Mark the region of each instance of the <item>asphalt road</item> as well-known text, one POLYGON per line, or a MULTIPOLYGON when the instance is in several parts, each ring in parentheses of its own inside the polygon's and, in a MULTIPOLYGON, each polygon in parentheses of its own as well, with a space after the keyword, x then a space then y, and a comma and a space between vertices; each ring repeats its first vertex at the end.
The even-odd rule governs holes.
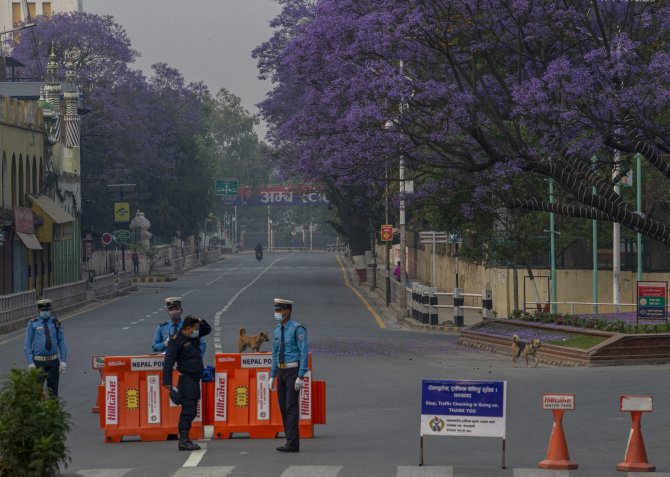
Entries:
MULTIPOLYGON (((666 441, 670 433, 669 367, 653 366, 590 368, 513 368, 512 358, 457 346, 457 336, 403 329, 381 310, 377 319, 346 283, 336 255, 324 253, 267 254, 260 264, 250 255, 237 255, 181 275, 176 282, 141 285, 135 293, 100 303, 69 316, 61 316, 70 353, 67 373, 61 377, 61 392, 74 423, 68 442, 72 460, 65 475, 92 477, 150 477, 247 476, 262 477, 513 476, 517 477, 570 475, 566 472, 538 470, 537 463, 545 457, 553 420, 550 412, 540 409, 542 392, 576 393, 576 410, 565 413, 564 426, 571 458, 580 465, 571 475, 600 476, 626 475, 614 468, 623 459, 630 426, 630 416, 619 412, 620 394, 654 395, 654 412, 643 417, 642 426, 649 461, 657 466, 657 475, 670 475, 670 458, 666 441), (185 314, 195 314, 214 324, 218 315, 220 341, 209 335, 206 363, 213 363, 215 349, 236 353, 238 330, 243 325, 249 332, 270 331, 274 325, 272 298, 281 297, 295 300, 294 318, 308 327, 315 379, 327 381, 327 424, 315 427, 316 438, 302 440, 300 454, 280 454, 274 449, 284 441, 242 438, 200 442, 207 450, 190 459, 188 453, 177 451, 176 441, 104 443, 97 416, 91 413, 99 377, 91 368, 92 355, 128 355, 149 353, 155 326, 168 317, 163 306, 164 297, 182 295, 185 314), (421 379, 459 379, 507 381, 506 470, 501 469, 501 440, 492 438, 426 437, 424 446, 425 466, 418 467, 421 379)), ((5 375, 12 366, 26 366, 22 348, 23 332, 0 336, 0 374, 5 375)))

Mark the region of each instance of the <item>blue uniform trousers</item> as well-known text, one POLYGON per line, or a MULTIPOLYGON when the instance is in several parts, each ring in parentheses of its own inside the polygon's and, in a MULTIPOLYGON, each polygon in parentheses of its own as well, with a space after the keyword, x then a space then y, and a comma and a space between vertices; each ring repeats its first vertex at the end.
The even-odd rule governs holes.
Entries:
POLYGON ((46 374, 46 383, 49 390, 54 396, 58 396, 59 378, 60 373, 59 370, 59 366, 60 362, 58 358, 53 360, 45 361, 35 361, 35 366, 38 368, 43 370, 46 374))
POLYGON ((200 397, 200 379, 191 377, 184 375, 180 375, 177 387, 182 399, 182 407, 178 423, 178 429, 179 433, 187 433, 190 431, 191 425, 197 414, 197 404, 200 397))
POLYGON ((278 369, 276 377, 277 381, 278 402, 282 417, 285 435, 287 440, 286 447, 293 449, 299 449, 299 430, 298 426, 299 416, 299 392, 295 390, 295 382, 298 376, 299 367, 292 368, 278 369))

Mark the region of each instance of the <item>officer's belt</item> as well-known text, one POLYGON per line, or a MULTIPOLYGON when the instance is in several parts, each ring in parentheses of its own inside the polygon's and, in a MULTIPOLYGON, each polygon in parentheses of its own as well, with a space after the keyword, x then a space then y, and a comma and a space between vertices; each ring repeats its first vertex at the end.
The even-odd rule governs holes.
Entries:
POLYGON ((279 363, 278 366, 280 369, 293 368, 300 366, 298 362, 290 362, 288 363, 279 363))
POLYGON ((50 361, 58 359, 58 355, 56 354, 57 355, 45 356, 33 356, 33 360, 36 361, 50 361))

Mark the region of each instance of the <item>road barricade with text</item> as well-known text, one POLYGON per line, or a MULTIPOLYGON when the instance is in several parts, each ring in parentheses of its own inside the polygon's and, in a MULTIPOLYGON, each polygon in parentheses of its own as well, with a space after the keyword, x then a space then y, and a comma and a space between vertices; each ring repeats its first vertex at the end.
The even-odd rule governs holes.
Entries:
MULTIPOLYGON (((246 433, 252 438, 275 438, 279 432, 284 432, 276 392, 271 392, 267 385, 270 373, 271 361, 271 353, 218 353, 215 357, 215 379, 213 385, 207 389, 212 395, 207 398, 209 412, 213 413, 213 437, 219 439, 228 439, 235 433, 246 433)), ((313 424, 325 424, 326 411, 325 382, 312 380, 312 361, 310 352, 309 361, 309 370, 305 377, 305 385, 300 395, 299 404, 299 433, 302 438, 310 438, 314 436, 313 424)))
MULTIPOLYGON (((98 386, 98 405, 100 409, 100 427, 104 430, 106 442, 119 442, 125 437, 135 436, 144 441, 166 440, 169 436, 178 434, 177 427, 181 407, 172 403, 167 390, 162 387, 162 374, 164 355, 143 355, 139 356, 104 356, 104 383, 98 386)), ((198 406, 198 413, 190 432, 190 439, 203 439, 202 398, 198 406)), ((179 375, 175 369, 173 373, 173 386, 177 385, 179 375)), ((201 382, 201 396, 204 396, 204 387, 201 382)))

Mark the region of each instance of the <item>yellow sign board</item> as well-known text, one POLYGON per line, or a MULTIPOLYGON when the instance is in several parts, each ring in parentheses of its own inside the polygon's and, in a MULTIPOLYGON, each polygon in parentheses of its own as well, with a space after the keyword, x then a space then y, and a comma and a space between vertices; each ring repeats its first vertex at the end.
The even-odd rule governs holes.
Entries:
POLYGON ((114 223, 130 223, 130 202, 114 202, 114 223))

